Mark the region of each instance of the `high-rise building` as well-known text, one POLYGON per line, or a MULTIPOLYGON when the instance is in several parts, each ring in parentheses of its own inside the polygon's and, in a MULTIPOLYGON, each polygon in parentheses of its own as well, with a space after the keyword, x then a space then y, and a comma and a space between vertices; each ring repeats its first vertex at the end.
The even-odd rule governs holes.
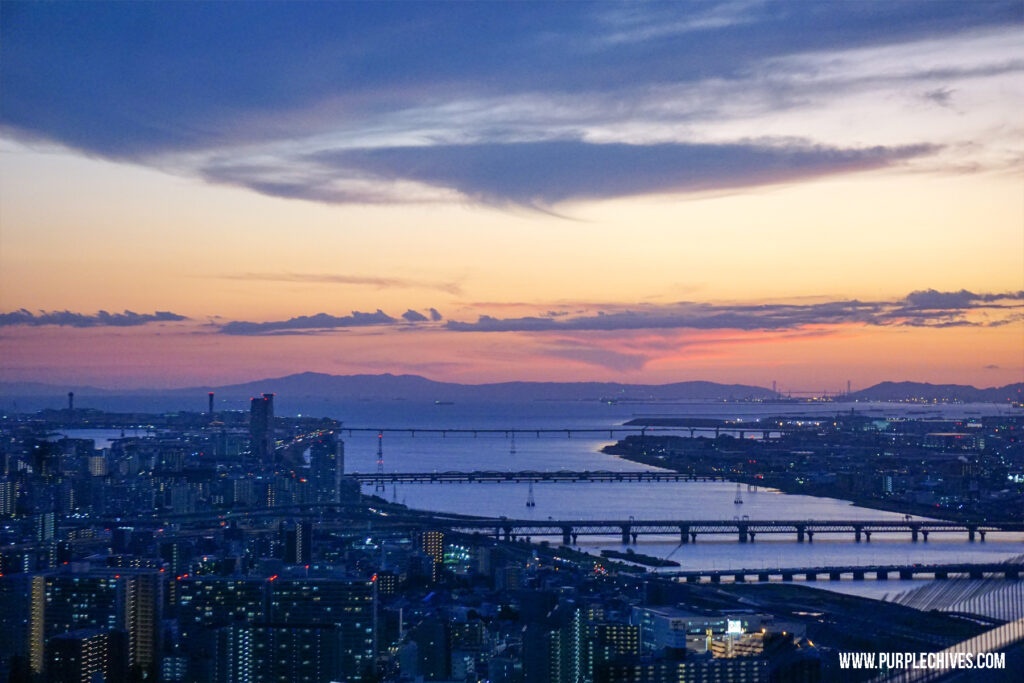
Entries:
POLYGON ((310 450, 310 462, 311 478, 315 492, 316 501, 323 503, 336 503, 341 501, 341 493, 342 479, 344 472, 344 442, 336 437, 335 432, 325 432, 321 438, 313 443, 310 450))
POLYGON ((35 674, 42 674, 44 662, 44 638, 45 586, 44 577, 38 574, 16 573, 0 576, 0 624, 0 672, 8 671, 13 658, 21 658, 28 663, 28 670, 35 674))
POLYGON ((377 593, 375 580, 318 579, 290 579, 280 578, 270 583, 268 623, 284 626, 335 626, 340 650, 340 665, 346 681, 366 681, 373 673, 377 648, 377 593))
POLYGON ((420 541, 422 551, 434 558, 437 563, 442 563, 444 559, 444 533, 440 531, 429 530, 422 533, 420 541))
POLYGON ((339 680, 349 681, 361 680, 345 672, 342 662, 338 628, 332 625, 296 626, 239 624, 220 628, 216 633, 216 653, 213 679, 214 683, 255 683, 285 681, 289 683, 317 683, 339 680))
POLYGON ((5 479, 0 479, 0 519, 5 519, 14 517, 16 510, 16 505, 18 490, 16 482, 5 479))
POLYGON ((269 465, 274 463, 275 432, 274 427, 274 393, 265 393, 260 397, 251 398, 250 421, 251 451, 260 464, 269 465))
POLYGON ((108 632, 122 632, 125 638, 123 660, 114 663, 146 672, 159 664, 163 597, 163 582, 158 569, 113 569, 96 569, 85 572, 61 571, 44 575, 42 611, 43 635, 47 639, 69 632, 92 629, 108 632))
POLYGON ((310 564, 312 556, 312 524, 305 521, 281 522, 280 531, 280 540, 283 553, 282 558, 286 564, 293 564, 306 565, 310 564))
POLYGON ((251 622, 264 620, 265 615, 264 594, 265 580, 212 577, 181 578, 173 577, 178 581, 179 605, 178 612, 182 645, 187 650, 199 647, 214 629, 237 622, 251 622))
POLYGON ((95 629, 84 629, 57 635, 49 640, 46 647, 46 678, 53 683, 92 683, 98 680, 110 680, 111 641, 109 633, 95 629))

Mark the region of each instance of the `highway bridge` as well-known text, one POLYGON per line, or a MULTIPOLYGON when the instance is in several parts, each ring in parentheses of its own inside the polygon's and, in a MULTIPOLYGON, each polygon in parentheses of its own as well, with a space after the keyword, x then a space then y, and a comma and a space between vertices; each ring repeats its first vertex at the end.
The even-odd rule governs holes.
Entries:
POLYGON ((489 471, 401 472, 373 473, 353 473, 344 475, 363 484, 424 483, 492 483, 581 482, 675 482, 698 481, 728 481, 726 475, 702 475, 670 471, 570 471, 566 470, 552 471, 489 471))
POLYGON ((561 427, 549 428, 494 427, 472 428, 368 427, 341 427, 337 431, 351 436, 355 433, 392 434, 404 434, 414 437, 418 435, 446 436, 501 436, 508 438, 515 435, 550 436, 607 436, 612 439, 619 435, 643 435, 654 432, 663 433, 688 433, 690 437, 712 434, 716 437, 722 434, 738 435, 741 439, 756 434, 764 439, 777 438, 784 434, 794 432, 803 432, 816 427, 812 425, 797 426, 759 423, 755 422, 733 422, 717 420, 699 420, 695 424, 673 425, 626 425, 603 428, 565 428, 561 427))
POLYGON ((965 533, 969 541, 984 540, 987 533, 1003 531, 1024 532, 1024 523, 993 524, 896 519, 888 520, 759 520, 740 518, 729 520, 528 520, 503 518, 495 520, 449 520, 443 526, 457 532, 483 532, 508 540, 526 537, 561 536, 563 544, 575 544, 580 536, 620 536, 622 544, 636 543, 640 536, 677 536, 680 544, 696 542, 699 535, 730 535, 741 543, 753 542, 757 536, 766 534, 794 536, 797 542, 813 542, 815 535, 851 534, 856 542, 870 541, 873 534, 908 534, 913 542, 927 541, 930 533, 953 532, 965 533))
POLYGON ((780 581, 788 582, 800 579, 807 581, 830 580, 887 580, 891 578, 906 580, 925 577, 942 580, 952 578, 965 578, 976 579, 993 578, 1018 579, 1024 572, 1024 563, 1015 562, 1011 563, 971 563, 892 565, 861 565, 789 568, 755 568, 720 570, 694 570, 659 572, 659 576, 666 576, 682 582, 702 582, 719 583, 727 579, 735 583, 780 581))
POLYGON ((405 529, 410 530, 431 528, 467 533, 481 533, 508 540, 538 537, 560 537, 564 544, 575 544, 580 536, 618 536, 624 544, 636 543, 641 536, 676 536, 681 544, 694 543, 701 536, 731 537, 741 543, 753 542, 762 535, 788 536, 798 542, 813 542, 815 535, 847 535, 857 542, 870 542, 873 535, 906 534, 912 542, 927 541, 931 533, 963 533, 968 541, 985 540, 987 534, 999 532, 1024 533, 1024 522, 967 522, 899 517, 865 520, 807 519, 756 520, 745 516, 725 520, 691 519, 655 520, 634 518, 613 520, 565 519, 525 519, 499 518, 443 513, 429 513, 401 508, 376 509, 337 503, 311 503, 215 512, 169 514, 145 518, 109 520, 111 524, 150 527, 167 524, 193 524, 222 525, 228 522, 271 518, 315 520, 323 528, 359 527, 366 530, 405 529))

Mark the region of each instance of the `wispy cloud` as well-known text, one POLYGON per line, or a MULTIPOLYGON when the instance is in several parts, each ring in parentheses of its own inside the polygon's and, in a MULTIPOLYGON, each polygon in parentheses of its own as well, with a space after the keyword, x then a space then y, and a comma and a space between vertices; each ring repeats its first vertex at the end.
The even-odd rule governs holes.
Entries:
POLYGON ((993 320, 970 317, 972 312, 989 311, 1004 312, 1024 309, 1024 291, 1000 293, 944 292, 921 290, 895 301, 875 301, 843 300, 801 304, 718 304, 687 302, 665 305, 645 305, 622 310, 611 307, 607 310, 568 317, 527 316, 512 318, 497 318, 483 314, 476 322, 448 320, 445 328, 458 332, 507 332, 602 331, 656 329, 747 330, 783 330, 819 325, 859 324, 876 326, 941 327, 966 326, 997 326, 1006 323, 1003 318, 993 320))
MULTIPOLYGON (((882 168, 903 160, 935 152, 931 145, 853 149, 830 148, 791 140, 780 143, 716 144, 596 144, 568 139, 550 141, 364 148, 319 152, 290 162, 292 174, 308 168, 308 180, 267 189, 259 178, 265 173, 262 168, 254 181, 245 179, 237 169, 231 169, 227 179, 270 194, 341 203, 423 201, 422 195, 382 194, 379 188, 407 182, 440 189, 478 202, 542 207, 576 199, 601 199, 652 193, 683 193, 789 182, 805 178, 882 168), (346 182, 352 178, 380 180, 368 195, 346 182)), ((208 170, 207 177, 216 180, 220 171, 208 170)))
POLYGON ((456 282, 441 282, 391 277, 309 273, 242 273, 216 276, 225 279, 253 281, 285 282, 363 286, 381 289, 399 288, 436 290, 452 294, 461 294, 462 290, 461 285, 456 282))
MULTIPOLYGON (((634 306, 592 304, 575 312, 549 311, 539 315, 501 318, 481 314, 475 322, 449 320, 439 325, 444 317, 434 307, 423 310, 408 309, 397 319, 379 309, 372 313, 356 311, 344 316, 321 313, 265 322, 233 321, 214 324, 216 331, 223 334, 256 336, 291 334, 313 334, 350 328, 397 326, 402 329, 423 328, 456 332, 561 332, 694 329, 703 330, 778 331, 823 326, 851 324, 916 327, 997 326, 1018 320, 1024 315, 1024 291, 999 293, 943 292, 929 289, 915 291, 898 300, 882 301, 839 300, 804 303, 717 303, 683 302, 671 304, 640 303, 634 306), (975 313, 983 313, 986 317, 978 318, 975 313)), ((549 349, 553 355, 572 352, 579 359, 601 360, 625 366, 644 363, 642 354, 623 353, 620 357, 607 355, 603 347, 591 353, 574 340, 563 349, 553 346, 549 349)))
POLYGON ((36 326, 53 325, 83 328, 88 327, 132 327, 157 322, 174 322, 188 320, 185 316, 166 311, 157 311, 151 314, 142 314, 127 310, 121 313, 112 313, 102 310, 94 314, 86 314, 67 311, 41 311, 34 313, 26 309, 21 309, 7 313, 0 313, 0 326, 36 326))
POLYGON ((298 3, 129 3, 7 3, 0 41, 4 46, 0 127, 8 136, 52 141, 87 153, 160 167, 274 196, 338 203, 465 201, 545 205, 567 200, 759 185, 881 167, 975 142, 969 161, 983 167, 1001 154, 1020 152, 1020 134, 1005 124, 1019 109, 1021 2, 782 3, 734 1, 692 4, 480 3, 298 3), (752 132, 779 140, 801 138, 795 145, 750 142, 752 132), (886 121, 887 125, 853 125, 849 121, 886 121))

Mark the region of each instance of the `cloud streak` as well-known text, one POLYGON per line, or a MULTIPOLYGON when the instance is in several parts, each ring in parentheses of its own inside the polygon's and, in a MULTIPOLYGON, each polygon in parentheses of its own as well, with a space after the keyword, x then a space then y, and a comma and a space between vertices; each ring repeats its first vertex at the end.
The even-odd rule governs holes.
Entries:
MULTIPOLYGON (((937 151, 930 145, 844 149, 812 145, 804 142, 729 144, 596 144, 578 140, 553 140, 549 141, 363 148, 314 153, 294 162, 290 172, 307 176, 301 181, 268 187, 261 178, 273 169, 260 169, 249 179, 235 167, 207 169, 207 178, 236 183, 267 194, 339 203, 403 202, 403 193, 381 194, 379 188, 407 184, 438 188, 481 203, 547 206, 570 200, 611 198, 652 193, 683 193, 783 183, 818 176, 876 169, 937 151), (370 194, 348 182, 352 179, 374 180, 370 194)), ((411 201, 421 201, 423 197, 412 195, 411 201)))
MULTIPOLYGON (((406 329, 422 328, 455 332, 560 332, 693 329, 698 330, 781 331, 826 326, 854 324, 879 326, 944 328, 960 326, 995 327, 1019 320, 1024 312, 1024 290, 1001 293, 944 292, 929 289, 915 291, 900 299, 887 301, 840 300, 809 303, 721 304, 689 302, 662 305, 642 304, 632 307, 617 305, 599 306, 600 310, 503 318, 482 315, 474 322, 451 320, 441 323, 443 317, 434 307, 419 311, 410 308, 397 319, 378 309, 373 313, 356 311, 345 317, 325 313, 264 322, 232 321, 214 326, 221 334, 255 336, 290 334, 306 334, 360 327, 396 326, 406 329)), ((581 359, 588 358, 596 364, 625 368, 644 365, 643 355, 627 353, 618 358, 605 354, 606 349, 560 348, 556 345, 550 348, 552 354, 581 359)))
POLYGON ((223 334, 253 336, 283 334, 293 334, 300 331, 366 327, 399 323, 398 320, 378 309, 372 313, 353 311, 349 316, 334 316, 323 312, 310 316, 300 316, 281 321, 260 322, 234 321, 219 326, 218 331, 223 334))
POLYGON ((9 313, 0 313, 0 327, 15 326, 37 326, 54 325, 80 328, 95 327, 133 327, 159 322, 175 322, 188 320, 185 316, 166 311, 157 311, 151 314, 142 314, 127 310, 121 313, 112 313, 102 310, 95 314, 86 314, 67 311, 42 311, 34 313, 23 308, 9 313))
POLYGON ((783 330, 822 325, 858 324, 876 326, 932 327, 937 328, 960 326, 998 326, 1006 323, 1006 319, 980 320, 969 317, 971 312, 1019 310, 1024 308, 1024 291, 995 294, 978 294, 964 290, 957 292, 940 292, 933 290, 919 290, 900 300, 864 302, 855 299, 806 304, 717 304, 684 302, 670 305, 637 307, 633 309, 605 311, 565 318, 533 316, 500 319, 483 314, 476 322, 448 321, 445 328, 457 332, 549 332, 663 329, 736 330, 783 330))
POLYGON ((435 290, 453 294, 461 294, 463 288, 456 282, 437 282, 390 277, 383 277, 348 275, 307 273, 243 273, 216 276, 222 279, 253 281, 284 282, 365 286, 381 289, 399 288, 435 290))

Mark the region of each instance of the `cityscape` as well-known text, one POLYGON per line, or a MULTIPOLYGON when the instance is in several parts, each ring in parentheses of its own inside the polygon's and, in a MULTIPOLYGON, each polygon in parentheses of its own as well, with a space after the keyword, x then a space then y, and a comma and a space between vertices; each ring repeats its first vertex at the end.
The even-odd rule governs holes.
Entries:
POLYGON ((156 2, 0 2, 0 683, 997 683, 1024 680, 1024 21, 1022 0, 794 0, 443 2, 439 0, 156 2))
MULTIPOLYGON (((726 411, 753 405, 765 415, 757 419, 637 418, 599 428, 590 423, 551 427, 440 426, 407 408, 405 426, 355 426, 328 417, 280 416, 272 392, 250 398, 249 409, 224 410, 209 391, 205 410, 154 414, 113 412, 81 406, 71 391, 65 407, 2 416, 4 462, 0 486, 3 662, 8 680, 315 681, 741 681, 868 680, 880 670, 841 670, 838 656, 844 649, 934 651, 1015 625, 1023 608, 1024 412, 997 403, 975 418, 883 417, 887 404, 828 400, 826 413, 806 415, 819 401, 725 400, 726 411), (669 488, 724 484, 735 514, 717 519, 694 508, 688 518, 618 518, 613 509, 578 508, 575 519, 552 518, 545 487, 669 488), (884 548, 868 561, 701 566, 704 547, 774 546, 776 551, 816 544, 884 548), (642 469, 513 469, 522 451, 587 437, 604 439, 607 462, 644 464, 642 469), (416 471, 414 457, 392 464, 391 441, 409 439, 468 443, 489 469, 416 471), (854 500, 858 514, 836 518, 796 516, 791 508, 770 519, 742 512, 766 491, 854 500), (529 492, 515 516, 470 515, 461 488, 523 487, 529 492), (444 488, 465 512, 419 509, 397 500, 397 486, 444 488), (953 556, 913 563, 886 556, 884 547, 938 544, 959 547, 953 556), (885 601, 832 589, 838 585, 907 583, 885 601), (675 548, 666 557, 650 541, 665 536, 675 548)), ((1018 666, 1022 631, 1009 637, 1010 666, 1018 666)), ((436 419, 454 404, 422 406, 436 419)), ((952 403, 944 406, 959 413, 985 405, 952 403)))

